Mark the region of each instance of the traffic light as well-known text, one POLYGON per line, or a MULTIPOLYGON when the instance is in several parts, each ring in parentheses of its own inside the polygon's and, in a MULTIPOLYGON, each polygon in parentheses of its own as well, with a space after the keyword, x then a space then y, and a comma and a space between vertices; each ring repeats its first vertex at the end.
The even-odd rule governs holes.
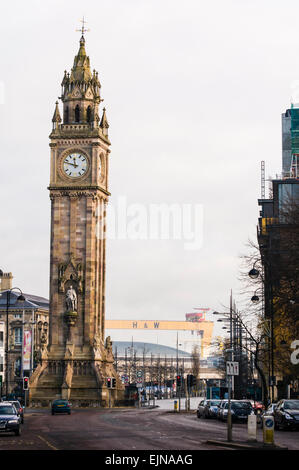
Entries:
POLYGON ((176 378, 178 388, 179 387, 182 385, 182 379, 181 375, 178 375, 176 378))
POLYGON ((192 388, 191 387, 196 385, 196 377, 192 374, 188 374, 187 377, 187 384, 188 388, 192 388))
POLYGON ((107 380, 107 388, 112 388, 112 381, 111 377, 108 377, 107 380))
POLYGON ((29 390, 29 378, 27 377, 23 377, 23 390, 29 390))
POLYGON ((116 378, 112 378, 112 388, 115 388, 116 386, 116 378))

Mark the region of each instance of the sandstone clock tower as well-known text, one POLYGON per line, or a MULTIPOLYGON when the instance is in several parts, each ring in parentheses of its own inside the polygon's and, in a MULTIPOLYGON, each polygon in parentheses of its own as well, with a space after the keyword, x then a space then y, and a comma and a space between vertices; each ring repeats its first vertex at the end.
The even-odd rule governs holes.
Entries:
POLYGON ((63 106, 62 119, 57 101, 52 121, 53 127, 50 136, 51 161, 50 166, 51 232, 50 279, 49 345, 40 350, 39 364, 30 380, 30 400, 32 405, 42 402, 48 402, 58 397, 70 399, 73 405, 95 404, 104 406, 122 398, 123 386, 114 369, 111 342, 109 337, 105 340, 105 223, 106 207, 109 195, 108 186, 109 153, 108 123, 104 107, 99 117, 101 102, 101 85, 96 70, 91 71, 89 58, 86 54, 84 32, 83 27, 79 50, 70 73, 65 72, 62 82, 61 102, 63 106), (116 387, 111 390, 106 388, 106 377, 115 378, 116 387))

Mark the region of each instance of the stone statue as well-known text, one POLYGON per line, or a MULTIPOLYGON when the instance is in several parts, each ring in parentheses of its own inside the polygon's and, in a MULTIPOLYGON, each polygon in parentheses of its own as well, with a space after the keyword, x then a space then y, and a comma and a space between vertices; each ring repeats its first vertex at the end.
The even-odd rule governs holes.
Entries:
POLYGON ((106 339, 106 344, 105 346, 108 352, 112 352, 112 343, 111 338, 109 335, 106 339))
POLYGON ((76 291, 72 288, 74 287, 70 286, 67 291, 66 294, 66 303, 67 311, 77 311, 77 296, 76 291))

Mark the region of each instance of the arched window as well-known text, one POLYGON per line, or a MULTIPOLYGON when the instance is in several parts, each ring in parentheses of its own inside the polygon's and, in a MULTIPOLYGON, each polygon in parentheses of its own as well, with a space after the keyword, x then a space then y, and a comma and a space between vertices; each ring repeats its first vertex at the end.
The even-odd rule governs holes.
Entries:
POLYGON ((69 122, 69 109, 67 106, 65 109, 65 117, 64 121, 67 125, 69 122))
POLYGON ((88 106, 87 111, 87 122, 90 123, 91 121, 91 106, 88 106))
POLYGON ((75 108, 75 122, 80 122, 80 109, 78 104, 75 108))

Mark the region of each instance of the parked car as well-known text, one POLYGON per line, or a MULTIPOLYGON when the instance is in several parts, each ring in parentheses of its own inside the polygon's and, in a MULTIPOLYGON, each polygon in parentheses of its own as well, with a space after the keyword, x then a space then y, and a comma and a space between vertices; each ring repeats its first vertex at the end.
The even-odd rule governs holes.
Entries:
POLYGON ((56 413, 66 413, 70 415, 71 413, 71 407, 70 403, 66 400, 62 399, 56 399, 58 400, 53 401, 51 409, 52 415, 53 415, 56 413))
POLYGON ((252 406, 255 413, 256 414, 258 415, 263 413, 265 411, 265 407, 262 402, 252 400, 251 403, 252 406))
MULTIPOLYGON (((253 409, 250 403, 246 402, 247 401, 232 400, 231 403, 231 411, 232 419, 233 421, 246 422, 248 419, 248 415, 252 415, 255 414, 253 409)), ((228 402, 226 402, 224 406, 222 408, 220 414, 220 418, 223 422, 227 420, 228 410, 228 402)))
POLYGON ((218 407, 220 403, 220 400, 202 400, 199 404, 197 410, 197 417, 199 418, 203 417, 204 418, 215 418, 217 417, 218 407))
POLYGON ((221 400, 218 407, 217 414, 217 419, 221 420, 221 418, 222 410, 225 405, 228 401, 229 400, 221 400))
POLYGON ((197 412, 197 417, 200 418, 203 416, 203 412, 205 405, 205 404, 207 400, 203 399, 202 401, 201 399, 198 405, 197 412))
POLYGON ((216 418, 217 416, 218 409, 220 402, 220 400, 207 400, 204 406, 203 411, 203 417, 206 418, 216 418))
POLYGON ((290 428, 292 429, 299 428, 299 400, 282 399, 278 402, 276 407, 273 413, 275 429, 285 429, 290 428))
POLYGON ((15 406, 10 402, 0 402, 0 432, 13 432, 18 437, 21 433, 21 419, 17 412, 15 406))
POLYGON ((271 403, 268 407, 260 416, 260 421, 257 423, 262 425, 260 426, 263 427, 263 417, 270 416, 274 416, 274 412, 276 408, 277 404, 278 403, 271 403))
POLYGON ((6 402, 14 405, 21 419, 21 422, 23 425, 24 421, 24 410, 19 401, 16 400, 12 401, 11 402, 10 400, 6 402))

